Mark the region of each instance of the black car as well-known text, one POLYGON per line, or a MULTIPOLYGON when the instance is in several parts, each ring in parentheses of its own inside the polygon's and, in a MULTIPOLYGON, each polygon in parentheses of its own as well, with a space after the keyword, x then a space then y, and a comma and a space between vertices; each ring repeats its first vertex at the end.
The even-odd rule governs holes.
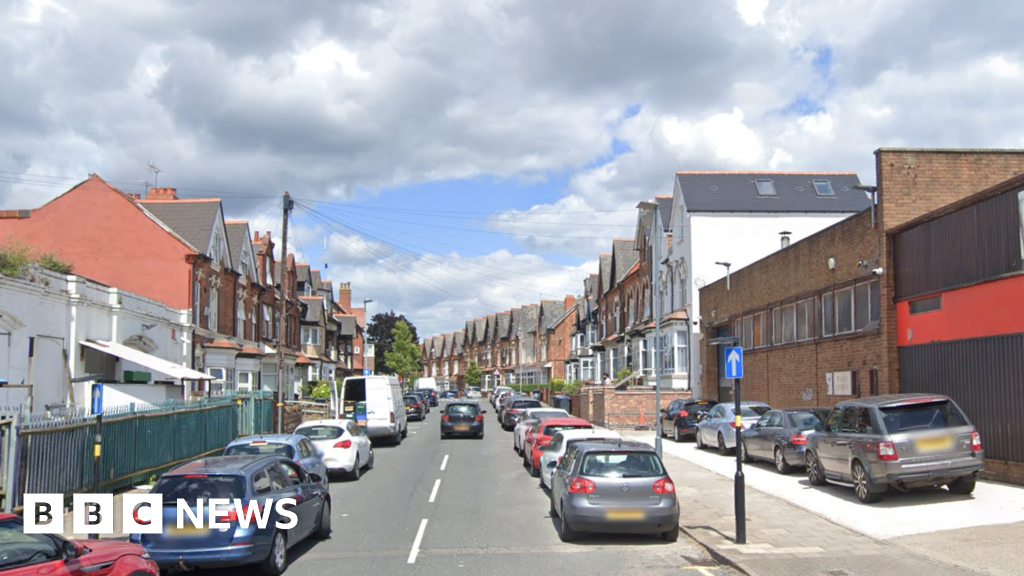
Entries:
POLYGON ((805 463, 805 451, 808 433, 822 430, 824 423, 830 412, 829 408, 801 408, 799 409, 773 410, 766 413, 752 426, 743 430, 739 447, 743 461, 760 460, 772 462, 780 474, 786 474, 792 471, 792 467, 803 467, 805 463))
POLYGON ((522 396, 511 401, 506 407, 502 417, 502 427, 507 431, 513 430, 518 423, 522 414, 526 409, 533 408, 541 408, 542 404, 539 400, 529 399, 522 396))
POLYGON ((426 412, 426 408, 422 403, 421 396, 413 394, 408 394, 403 397, 407 419, 421 421, 425 419, 426 412))
POLYGON ((436 390, 427 388, 418 390, 418 391, 424 394, 430 406, 437 407, 439 404, 438 394, 436 390))
POLYGON ((663 410, 660 416, 661 427, 660 432, 663 437, 670 436, 677 442, 696 435, 696 426, 719 401, 712 400, 680 399, 672 402, 667 408, 663 410))
POLYGON ((424 408, 426 414, 429 414, 430 410, 430 404, 425 390, 417 390, 413 392, 406 392, 407 395, 411 394, 419 398, 421 404, 424 408))
POLYGON ((484 416, 487 410, 481 410, 476 402, 462 401, 455 400, 447 404, 441 417, 440 430, 440 439, 446 439, 453 436, 468 436, 480 439, 484 438, 484 416))
POLYGON ((132 534, 129 541, 140 544, 161 569, 180 568, 215 568, 258 564, 260 573, 275 575, 283 573, 287 566, 287 550, 307 537, 326 540, 331 532, 331 502, 329 492, 319 475, 307 473, 297 463, 280 456, 222 456, 203 458, 179 466, 164 474, 152 489, 153 493, 161 494, 165 503, 163 511, 164 532, 160 534, 132 534), (245 509, 270 507, 268 524, 261 529, 254 522, 243 528, 235 511, 220 519, 231 526, 226 530, 196 529, 186 522, 182 529, 177 528, 177 502, 179 498, 195 505, 216 498, 241 499, 245 509), (297 517, 297 524, 290 529, 277 528, 280 500, 287 498, 297 501, 290 509, 297 517))

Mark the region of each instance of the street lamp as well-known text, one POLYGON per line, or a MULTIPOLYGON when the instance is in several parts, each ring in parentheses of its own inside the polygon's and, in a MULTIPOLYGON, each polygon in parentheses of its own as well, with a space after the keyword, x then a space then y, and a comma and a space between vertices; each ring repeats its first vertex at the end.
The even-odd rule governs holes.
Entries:
POLYGON ((369 339, 365 331, 368 322, 369 314, 368 316, 367 304, 374 301, 371 299, 363 299, 364 321, 364 337, 363 346, 361 351, 362 355, 362 362, 364 375, 367 369, 366 364, 366 345, 369 339))
MULTIPOLYGON (((734 410, 737 422, 735 429, 736 439, 735 453, 736 457, 736 472, 734 478, 734 499, 736 530, 736 544, 746 544, 745 492, 745 480, 742 463, 742 455, 740 447, 741 437, 741 405, 740 382, 738 378, 733 378, 734 410)), ((730 347, 739 346, 740 339, 732 335, 714 338, 709 340, 709 346, 725 346, 730 347)))
POLYGON ((660 389, 660 384, 662 372, 661 329, 661 317, 660 276, 657 271, 661 263, 660 248, 662 227, 659 215, 659 204, 655 201, 643 201, 638 204, 637 208, 653 209, 652 227, 655 231, 651 268, 652 282, 653 313, 655 318, 655 340, 653 351, 655 358, 654 378, 656 395, 655 406, 657 425, 655 437, 655 447, 657 455, 662 456, 660 389))
POLYGON ((726 268, 727 278, 727 290, 731 290, 731 286, 730 271, 731 263, 727 262, 715 262, 716 265, 724 266, 726 268))

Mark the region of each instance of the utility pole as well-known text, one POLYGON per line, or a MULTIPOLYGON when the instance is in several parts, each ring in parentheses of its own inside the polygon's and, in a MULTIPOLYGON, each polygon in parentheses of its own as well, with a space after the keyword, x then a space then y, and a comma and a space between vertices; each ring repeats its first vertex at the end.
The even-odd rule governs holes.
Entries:
POLYGON ((287 249, 288 218, 293 205, 289 192, 285 191, 283 195, 283 207, 281 253, 281 285, 279 332, 277 354, 278 352, 278 420, 277 433, 283 433, 283 419, 285 372, 285 350, 287 323, 287 310, 286 271, 287 249))
POLYGON ((660 278, 659 271, 661 256, 660 244, 662 231, 658 203, 654 201, 654 207, 652 225, 655 231, 653 235, 655 239, 653 249, 652 276, 653 274, 652 287, 654 303, 652 310, 655 316, 655 344, 654 348, 655 358, 655 411, 656 422, 655 447, 657 455, 662 457, 662 414, 660 404, 661 397, 660 390, 663 356, 661 337, 661 317, 660 278))

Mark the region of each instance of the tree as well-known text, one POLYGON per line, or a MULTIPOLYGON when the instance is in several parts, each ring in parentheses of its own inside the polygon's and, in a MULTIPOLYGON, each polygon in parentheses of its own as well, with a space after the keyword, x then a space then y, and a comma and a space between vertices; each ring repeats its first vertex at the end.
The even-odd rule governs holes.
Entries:
POLYGON ((466 387, 475 386, 479 387, 481 382, 482 374, 476 362, 475 361, 471 361, 467 369, 464 377, 465 385, 466 387))
POLYGON ((410 385, 420 370, 420 348, 413 338, 409 325, 404 320, 400 320, 396 323, 393 333, 393 342, 390 350, 385 353, 385 359, 387 364, 394 372, 400 376, 406 385, 410 385))
MULTIPOLYGON (((394 311, 375 314, 367 325, 366 331, 367 337, 375 342, 376 372, 386 374, 399 374, 398 370, 387 361, 387 353, 391 351, 394 341, 394 329, 400 321, 406 323, 411 334, 411 339, 414 344, 419 342, 415 326, 402 315, 396 315, 394 311)), ((417 363, 419 360, 419 355, 417 355, 417 363)))

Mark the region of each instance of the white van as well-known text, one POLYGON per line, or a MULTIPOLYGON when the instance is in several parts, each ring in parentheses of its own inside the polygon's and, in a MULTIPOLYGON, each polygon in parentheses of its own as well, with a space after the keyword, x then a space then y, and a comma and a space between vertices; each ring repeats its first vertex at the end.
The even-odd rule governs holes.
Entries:
POLYGON ((438 391, 438 384, 436 379, 432 377, 422 377, 415 380, 414 385, 414 390, 428 389, 438 391))
POLYGON ((336 418, 354 420, 361 427, 371 439, 389 439, 397 445, 407 436, 408 430, 402 390, 397 378, 393 376, 356 376, 345 378, 339 392, 332 388, 331 409, 336 418))

